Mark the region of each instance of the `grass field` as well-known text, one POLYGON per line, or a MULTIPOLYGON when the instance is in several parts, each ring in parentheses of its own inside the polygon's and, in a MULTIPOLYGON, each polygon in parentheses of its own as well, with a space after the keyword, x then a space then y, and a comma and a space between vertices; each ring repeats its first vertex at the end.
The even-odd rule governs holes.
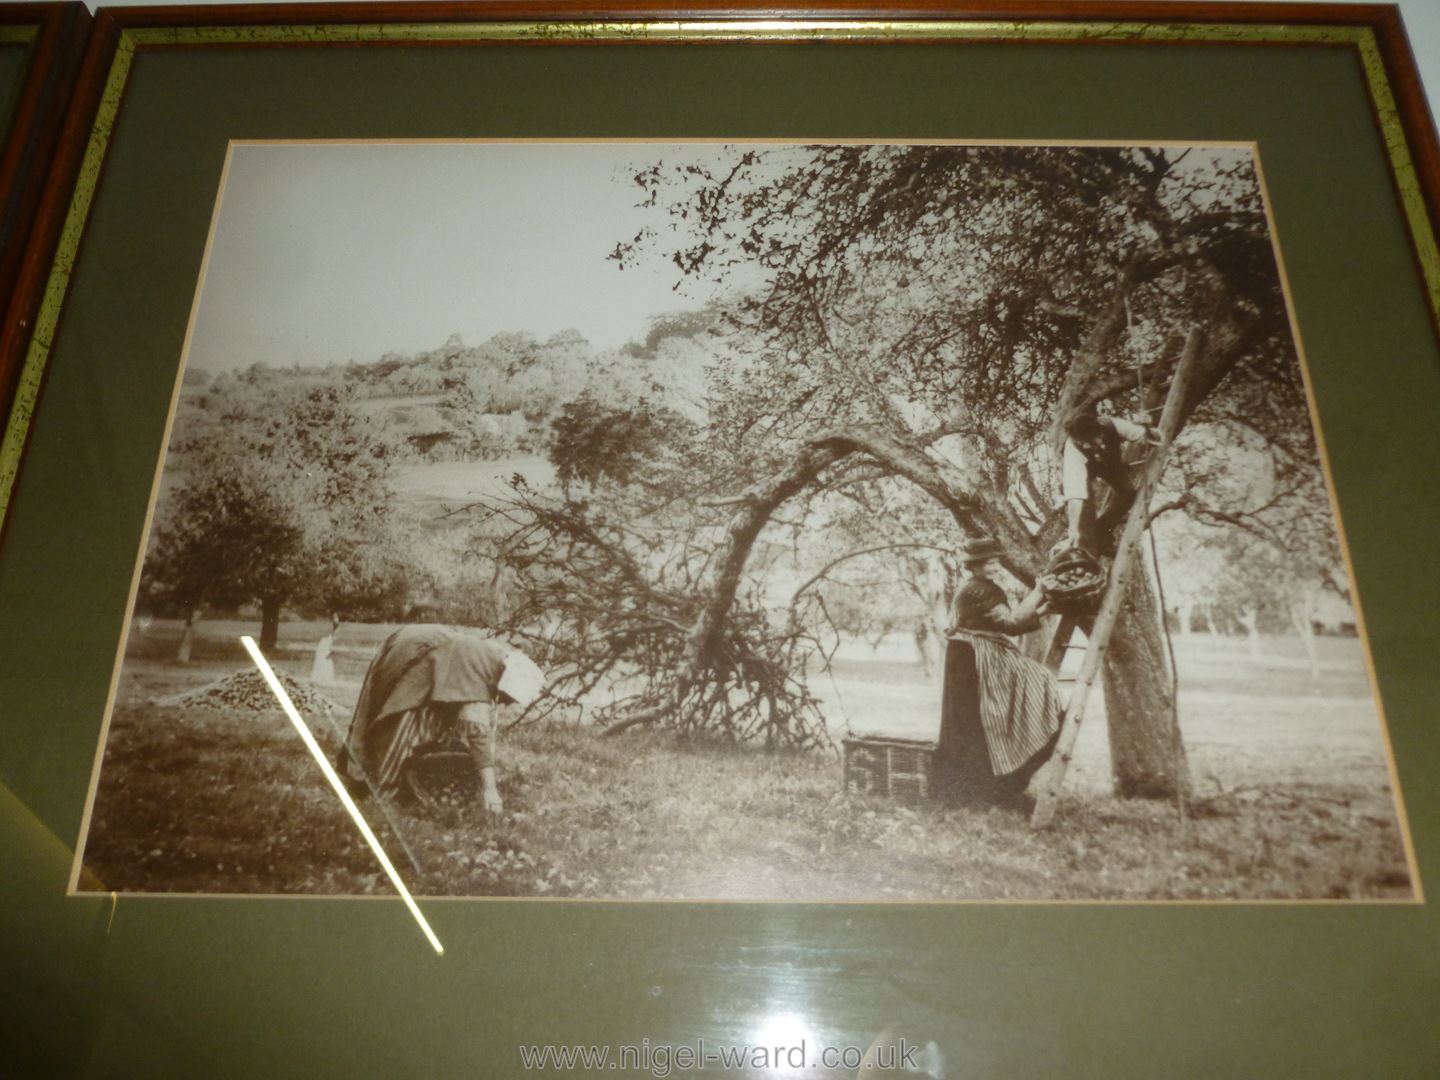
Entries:
MULTIPOLYGON (((651 731, 598 740, 589 728, 555 724, 512 729, 502 739, 501 784, 507 812, 496 822, 469 808, 437 818, 400 811, 369 816, 415 892, 426 895, 730 898, 845 900, 1176 898, 1409 898, 1411 891, 1378 723, 1356 641, 1328 638, 1321 679, 1313 682, 1297 648, 1270 641, 1270 656, 1252 660, 1240 642, 1201 636, 1180 647, 1181 715, 1197 793, 1188 820, 1181 822, 1173 806, 1116 800, 1108 795, 1108 760, 1101 715, 1087 719, 1056 828, 1035 835, 1018 815, 998 810, 906 806, 842 793, 838 754, 769 754, 651 731)), ((106 889, 151 892, 386 894, 390 887, 282 715, 154 707, 149 700, 206 683, 245 665, 235 636, 254 627, 207 622, 188 667, 171 664, 178 628, 153 623, 132 633, 93 813, 85 863, 106 889)), ((835 727, 933 738, 939 693, 900 643, 843 649, 832 674, 818 677, 835 727)), ((345 626, 336 649, 338 684, 327 694, 348 714, 366 664, 389 627, 345 626)), ((279 665, 303 677, 319 624, 285 624, 279 665)), ((315 720, 317 738, 333 754, 346 721, 315 720)))
POLYGON ((504 497, 510 494, 509 483, 512 476, 521 475, 534 489, 545 490, 554 487, 554 468, 547 459, 537 455, 510 455, 493 460, 444 462, 400 466, 392 484, 397 493, 408 496, 432 498, 449 503, 468 503, 479 497, 504 497))

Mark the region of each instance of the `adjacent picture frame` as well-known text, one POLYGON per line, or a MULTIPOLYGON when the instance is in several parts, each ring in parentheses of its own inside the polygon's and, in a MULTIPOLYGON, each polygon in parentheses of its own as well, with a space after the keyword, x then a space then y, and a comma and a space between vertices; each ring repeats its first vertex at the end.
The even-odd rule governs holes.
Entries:
MULTIPOLYGON (((25 344, 0 457, 0 726, 0 837, 18 852, 15 890, 0 899, 0 927, 22 975, 0 1037, 19 1062, 178 1076, 221 1054, 237 1076, 283 1060, 285 1072, 414 1070, 443 1074, 518 1075, 550 1048, 603 1047, 635 1075, 721 1073, 735 1048, 836 1049, 835 1062, 804 1059, 809 1075, 851 1076, 902 1043, 929 1075, 1426 1074, 1440 1059, 1429 1018, 1440 980, 1428 958, 1437 943, 1421 893, 1402 904, 1249 903, 1077 904, 420 903, 445 954, 431 952, 399 903, 296 898, 255 901, 117 896, 97 881, 66 895, 125 626, 222 172, 232 140, 895 140, 1217 142, 1258 145, 1330 478, 1338 501, 1396 781, 1405 794, 1410 864, 1423 882, 1440 856, 1433 618, 1440 586, 1428 560, 1440 513, 1431 478, 1440 462, 1440 258, 1433 224, 1440 201, 1440 153, 1397 13, 1388 7, 1129 4, 1100 7, 922 5, 913 9, 420 4, 102 10, 97 17, 26 259, 37 308, 7 316, 4 341, 25 344)), ((775 1058, 748 1058, 750 1075, 780 1075, 775 1058)))
MULTIPOLYGON (((0 4, 0 83, 0 129, 3 133, 3 148, 0 152, 0 295, 7 297, 10 324, 27 323, 33 315, 33 295, 18 288, 28 238, 82 55, 92 17, 82 3, 46 3, 0 4)), ((23 341, 0 339, 0 407, 8 411, 19 370, 23 341)), ((49 257, 44 242, 39 243, 31 257, 38 261, 49 257)))

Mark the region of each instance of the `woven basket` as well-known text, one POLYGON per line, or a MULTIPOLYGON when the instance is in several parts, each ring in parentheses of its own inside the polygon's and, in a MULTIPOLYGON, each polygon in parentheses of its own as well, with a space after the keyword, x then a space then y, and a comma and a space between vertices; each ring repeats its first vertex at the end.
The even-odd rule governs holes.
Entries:
POLYGON ((400 779, 401 790, 423 806, 434 809, 450 806, 463 806, 477 801, 481 791, 481 778, 473 757, 468 751, 445 749, 415 753, 402 768, 400 779))
POLYGON ((1052 609, 1063 614, 1084 614, 1091 610, 1104 592, 1106 581, 1105 571, 1096 559, 1080 548, 1070 548, 1058 552, 1049 562, 1038 582, 1052 609))

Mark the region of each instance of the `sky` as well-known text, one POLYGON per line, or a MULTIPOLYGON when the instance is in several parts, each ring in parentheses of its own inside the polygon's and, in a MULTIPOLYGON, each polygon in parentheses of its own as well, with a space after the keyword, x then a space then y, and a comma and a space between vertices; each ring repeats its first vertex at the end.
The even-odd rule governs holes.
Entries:
MULTIPOLYGON (((374 362, 387 353, 412 354, 438 347, 454 334, 473 347, 502 332, 529 332, 541 340, 576 329, 599 351, 643 339, 653 316, 702 307, 717 287, 702 281, 682 280, 661 243, 623 270, 606 256, 647 226, 665 237, 672 226, 663 207, 642 208, 643 190, 632 177, 652 163, 708 163, 723 176, 736 148, 719 143, 453 141, 336 143, 235 143, 220 195, 186 364, 213 373, 262 363, 278 367, 374 362)), ((1185 169, 1209 169, 1248 150, 1198 150, 1186 156, 1185 169)), ((731 272, 732 287, 755 286, 731 272)))
POLYGON ((672 291, 679 274, 661 255, 623 272, 605 256, 644 225, 664 226, 663 213, 638 209, 642 191, 631 179, 634 169, 662 155, 712 155, 719 146, 678 148, 641 143, 466 143, 236 144, 222 190, 187 363, 212 372, 263 363, 280 366, 374 361, 387 352, 416 353, 439 345, 455 332, 473 346, 500 332, 527 331, 543 339, 563 330, 576 329, 602 350, 644 337, 650 316, 704 305, 706 293, 672 291))

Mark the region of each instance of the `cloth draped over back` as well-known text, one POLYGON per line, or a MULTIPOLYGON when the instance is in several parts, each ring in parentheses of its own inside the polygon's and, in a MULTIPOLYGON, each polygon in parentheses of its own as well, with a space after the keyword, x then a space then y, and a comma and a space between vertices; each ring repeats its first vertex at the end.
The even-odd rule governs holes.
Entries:
POLYGON ((346 742, 339 759, 342 774, 355 783, 369 782, 378 792, 389 793, 398 786, 401 767, 416 749, 441 738, 455 725, 460 705, 472 702, 488 703, 496 701, 496 689, 503 674, 507 649, 498 642, 442 626, 412 626, 402 628, 387 638, 367 672, 346 742))

